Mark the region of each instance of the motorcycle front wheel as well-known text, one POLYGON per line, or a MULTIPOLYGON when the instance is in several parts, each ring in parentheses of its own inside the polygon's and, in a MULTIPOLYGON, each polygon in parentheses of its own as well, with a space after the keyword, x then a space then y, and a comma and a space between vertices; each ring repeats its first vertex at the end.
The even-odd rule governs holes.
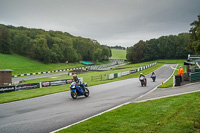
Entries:
POLYGON ((71 91, 71 97, 74 99, 78 98, 77 97, 77 93, 73 91, 71 91))
POLYGON ((89 96, 89 91, 86 87, 85 89, 85 93, 84 96, 87 97, 89 96))

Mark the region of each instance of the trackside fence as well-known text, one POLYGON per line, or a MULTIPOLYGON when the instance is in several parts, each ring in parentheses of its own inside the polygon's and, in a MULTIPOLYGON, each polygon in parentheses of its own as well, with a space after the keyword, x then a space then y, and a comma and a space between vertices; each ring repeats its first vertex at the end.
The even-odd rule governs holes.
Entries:
POLYGON ((155 61, 154 63, 144 66, 143 66, 139 68, 128 71, 121 72, 117 73, 109 74, 105 74, 97 76, 91 76, 91 81, 99 81, 106 80, 111 79, 109 80, 120 77, 134 73, 144 70, 157 64, 156 63, 155 61))

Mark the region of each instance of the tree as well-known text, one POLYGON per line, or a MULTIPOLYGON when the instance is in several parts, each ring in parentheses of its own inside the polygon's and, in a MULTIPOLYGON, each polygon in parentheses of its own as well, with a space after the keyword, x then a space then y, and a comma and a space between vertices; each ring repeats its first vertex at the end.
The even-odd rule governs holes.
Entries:
POLYGON ((51 51, 50 52, 48 45, 47 47, 47 42, 45 38, 39 38, 35 39, 35 51, 36 59, 38 59, 43 62, 46 63, 50 63, 51 51))
POLYGON ((141 62, 144 60, 144 54, 145 46, 145 42, 141 40, 139 42, 129 49, 126 56, 129 62, 130 60, 132 63, 136 63, 141 62))
POLYGON ((101 61, 103 57, 104 58, 107 58, 111 56, 111 50, 106 46, 102 46, 95 40, 94 40, 87 38, 77 37, 73 36, 66 32, 56 31, 47 31, 40 29, 33 29, 22 27, 6 26, 2 24, 0 24, 0 52, 5 53, 11 53, 11 51, 17 54, 18 54, 34 59, 38 60, 44 63, 53 63, 69 61, 72 62, 77 62, 81 60, 93 61, 97 60, 101 61))
POLYGON ((14 45, 13 50, 15 53, 22 55, 27 55, 29 54, 28 47, 29 49, 30 38, 28 37, 27 36, 25 32, 18 32, 15 36, 13 41, 14 45))
POLYGON ((195 21, 191 23, 191 27, 192 26, 189 32, 190 32, 190 38, 189 43, 187 48, 196 54, 200 54, 200 15, 198 15, 198 20, 195 20, 195 21))
POLYGON ((0 53, 9 54, 11 53, 11 44, 12 40, 10 38, 10 32, 9 31, 6 27, 2 26, 4 27, 0 27, 0 53))
POLYGON ((109 59, 107 58, 111 57, 110 48, 104 45, 101 46, 102 50, 102 58, 105 59, 109 59))

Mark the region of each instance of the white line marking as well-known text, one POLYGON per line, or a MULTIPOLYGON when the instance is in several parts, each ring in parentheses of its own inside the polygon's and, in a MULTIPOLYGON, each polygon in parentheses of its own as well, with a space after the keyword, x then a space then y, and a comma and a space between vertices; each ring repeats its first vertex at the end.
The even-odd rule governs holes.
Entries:
POLYGON ((54 133, 62 130, 72 126, 80 123, 90 119, 94 117, 98 116, 110 111, 118 108, 124 105, 130 104, 130 102, 126 102, 126 103, 119 105, 105 111, 100 113, 87 118, 77 122, 69 125, 65 127, 59 129, 51 132, 49 133, 54 133))

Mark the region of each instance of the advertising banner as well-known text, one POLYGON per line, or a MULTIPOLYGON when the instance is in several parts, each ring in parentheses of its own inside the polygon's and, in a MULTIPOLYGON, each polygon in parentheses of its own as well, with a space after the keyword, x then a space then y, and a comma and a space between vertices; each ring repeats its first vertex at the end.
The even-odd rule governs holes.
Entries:
POLYGON ((135 70, 130 70, 130 73, 135 73, 137 71, 135 70))
POLYGON ((69 84, 73 82, 73 79, 67 79, 66 82, 66 84, 69 84))
POLYGON ((109 74, 109 79, 113 79, 114 78, 114 74, 109 74))
POLYGON ((118 74, 118 77, 121 77, 122 75, 122 73, 120 71, 118 74))
POLYGON ((7 86, 3 87, 0 87, 0 93, 7 92, 15 91, 15 86, 7 86))
POLYGON ((26 90, 30 89, 39 88, 40 86, 40 84, 38 83, 30 83, 32 84, 28 84, 16 85, 15 88, 16 91, 21 90, 26 90))
POLYGON ((50 82, 50 86, 53 86, 62 85, 66 84, 66 80, 59 80, 55 81, 48 81, 50 82))
POLYGON ((118 73, 114 73, 114 78, 117 78, 118 77, 118 73))
POLYGON ((124 71, 126 72, 122 72, 122 76, 124 76, 129 74, 129 71, 124 71))
POLYGON ((50 86, 50 82, 41 82, 42 87, 46 87, 50 86))

